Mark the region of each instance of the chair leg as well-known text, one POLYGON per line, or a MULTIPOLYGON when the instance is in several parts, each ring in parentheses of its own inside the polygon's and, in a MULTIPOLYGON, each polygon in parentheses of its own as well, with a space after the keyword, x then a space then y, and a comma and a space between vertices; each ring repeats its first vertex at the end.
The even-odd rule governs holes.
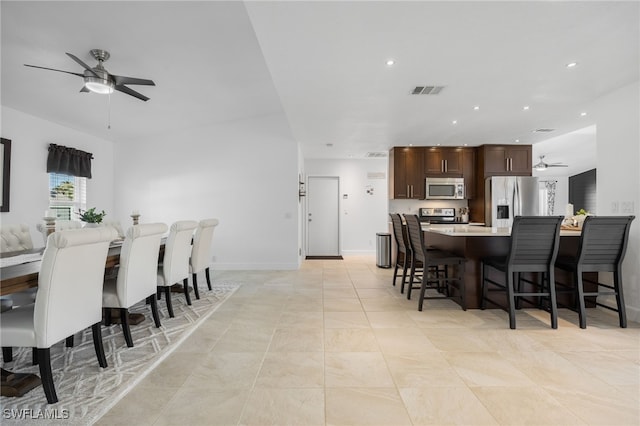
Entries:
POLYGON ((210 277, 210 269, 208 266, 205 270, 206 279, 208 288, 211 292, 212 288, 210 277))
POLYGON ((485 301, 487 294, 486 279, 486 275, 485 277, 486 270, 485 266, 483 262, 480 262, 480 266, 481 288, 481 297, 480 306, 481 310, 484 310, 486 306, 486 301, 485 301))
POLYGON ((188 282, 188 278, 185 278, 183 281, 183 288, 185 297, 187 304, 188 305, 192 305, 191 298, 190 298, 188 282))
POLYGON ((112 312, 111 308, 103 308, 105 326, 111 326, 112 324, 112 318, 111 316, 112 312))
POLYGON ((152 315, 153 317, 156 328, 160 328, 161 324, 158 312, 157 302, 156 295, 154 294, 148 297, 147 296, 147 301, 151 306, 152 315))
POLYGON ((581 329, 586 329, 586 309, 583 283, 582 270, 578 267, 574 274, 574 280, 576 288, 575 290, 576 296, 576 300, 579 318, 579 325, 581 329))
MULTIPOLYGON (((420 294, 418 306, 418 311, 422 311, 423 307, 423 303, 425 298, 425 294, 428 280, 426 276, 426 272, 423 272, 421 280, 420 294)), ((425 265, 424 269, 425 271, 428 269, 425 261, 425 265)), ((410 285, 409 290, 410 292, 411 287, 410 285)))
POLYGON ((96 354, 100 367, 105 368, 107 367, 107 363, 103 345, 102 337, 101 332, 101 326, 100 322, 99 322, 92 325, 92 335, 93 339, 94 347, 96 354))
POLYGON ((130 329, 128 309, 126 308, 120 308, 121 325, 126 343, 129 348, 134 346, 132 338, 130 329))
MULTIPOLYGON (((522 291, 522 279, 521 274, 519 271, 517 274, 517 283, 516 281, 517 289, 517 293, 521 293, 522 291)), ((517 298, 516 299, 516 309, 520 310, 521 308, 521 298, 519 297, 517 298)))
POLYGON ((508 301, 509 323, 511 329, 516 329, 516 320, 514 287, 513 272, 508 270, 505 277, 507 294, 508 301))
MULTIPOLYGON (((550 308, 551 322, 551 326, 554 330, 558 328, 558 316, 557 303, 555 283, 554 268, 552 264, 549 270, 546 274, 548 278, 549 290, 550 308)), ((543 282, 544 284, 544 277, 543 282)))
POLYGON ((167 285, 164 289, 166 301, 166 304, 169 315, 170 318, 174 318, 174 314, 172 305, 171 294, 171 287, 167 285))
POLYGON ((396 284, 396 281, 398 273, 399 265, 397 260, 396 259, 393 275, 392 284, 395 288, 396 284))
POLYGON ((2 347, 3 361, 5 362, 9 362, 13 361, 13 356, 12 347, 2 347))
POLYGON ((200 298, 199 292, 197 284, 197 273, 193 273, 192 275, 194 291, 195 296, 198 301, 200 298))
POLYGON ((74 346, 74 335, 70 335, 72 336, 67 337, 65 341, 65 346, 69 348, 75 347, 74 346))
POLYGON ((623 293, 623 288, 621 280, 622 278, 622 273, 621 268, 619 265, 614 273, 614 287, 616 294, 616 300, 618 308, 619 322, 621 328, 626 328, 627 326, 626 312, 623 293))
POLYGON ((401 282, 403 286, 406 281, 408 272, 409 272, 409 261, 408 256, 405 252, 403 262, 402 268, 403 266, 403 271, 402 278, 401 282))
POLYGON ((58 402, 58 401, 53 380, 50 358, 50 348, 37 348, 38 357, 38 361, 42 384, 48 404, 52 404, 58 402))
POLYGON ((33 347, 32 350, 32 365, 38 365, 38 352, 36 347, 33 347))

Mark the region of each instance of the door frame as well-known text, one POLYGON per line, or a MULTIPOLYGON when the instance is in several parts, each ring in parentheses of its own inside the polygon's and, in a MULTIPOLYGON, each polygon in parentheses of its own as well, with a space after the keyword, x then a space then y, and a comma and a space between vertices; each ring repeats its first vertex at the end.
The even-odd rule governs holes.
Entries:
POLYGON ((309 256, 309 226, 308 217, 310 193, 309 190, 311 186, 310 183, 310 179, 317 178, 332 179, 337 180, 338 187, 337 192, 338 209, 337 213, 338 227, 338 255, 342 256, 342 236, 341 217, 340 213, 342 206, 340 194, 341 183, 340 176, 326 175, 307 175, 306 180, 306 188, 307 192, 304 205, 304 242, 305 250, 304 257, 309 256))

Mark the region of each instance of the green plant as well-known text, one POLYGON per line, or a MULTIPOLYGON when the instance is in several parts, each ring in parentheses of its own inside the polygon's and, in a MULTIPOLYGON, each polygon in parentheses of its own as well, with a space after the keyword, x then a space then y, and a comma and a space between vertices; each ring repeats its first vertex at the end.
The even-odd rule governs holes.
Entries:
POLYGON ((582 209, 581 209, 576 212, 576 215, 587 215, 589 214, 586 210, 582 209))
POLYGON ((101 223, 103 219, 106 214, 103 209, 100 213, 96 212, 96 208, 93 207, 85 211, 80 210, 78 214, 81 221, 89 223, 101 223))

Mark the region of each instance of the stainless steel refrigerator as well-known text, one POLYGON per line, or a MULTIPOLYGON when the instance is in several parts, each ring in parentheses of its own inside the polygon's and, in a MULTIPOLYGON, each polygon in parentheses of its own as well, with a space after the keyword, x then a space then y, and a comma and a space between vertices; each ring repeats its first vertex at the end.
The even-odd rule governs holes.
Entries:
POLYGON ((536 216, 540 215, 539 204, 539 189, 537 177, 504 176, 487 178, 485 184, 485 226, 498 227, 511 227, 515 216, 536 216))

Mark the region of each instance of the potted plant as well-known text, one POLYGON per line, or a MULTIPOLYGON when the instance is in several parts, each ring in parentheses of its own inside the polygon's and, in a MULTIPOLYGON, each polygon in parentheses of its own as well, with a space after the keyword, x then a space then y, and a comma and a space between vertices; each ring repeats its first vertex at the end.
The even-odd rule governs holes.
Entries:
POLYGON ((583 209, 579 209, 576 213, 572 218, 573 222, 574 222, 574 226, 581 228, 586 218, 586 216, 590 215, 590 213, 583 209))
POLYGON ((95 227, 102 223, 103 219, 106 214, 104 210, 100 212, 96 212, 96 208, 93 207, 85 211, 80 210, 78 214, 81 221, 85 222, 87 227, 95 227))

